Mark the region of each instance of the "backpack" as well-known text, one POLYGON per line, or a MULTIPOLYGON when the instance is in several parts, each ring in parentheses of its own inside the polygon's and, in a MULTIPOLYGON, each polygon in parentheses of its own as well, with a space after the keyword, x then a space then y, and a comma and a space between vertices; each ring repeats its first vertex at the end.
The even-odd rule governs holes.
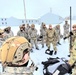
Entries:
POLYGON ((46 61, 42 62, 43 66, 44 64, 43 73, 45 75, 63 75, 67 73, 70 73, 71 72, 71 68, 69 64, 66 63, 68 62, 66 62, 61 59, 57 57, 58 58, 50 58, 46 61))

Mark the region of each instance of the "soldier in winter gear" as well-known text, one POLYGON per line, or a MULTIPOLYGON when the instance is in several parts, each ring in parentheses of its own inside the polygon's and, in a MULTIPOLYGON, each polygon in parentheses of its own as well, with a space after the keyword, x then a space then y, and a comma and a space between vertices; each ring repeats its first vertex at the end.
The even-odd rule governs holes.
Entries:
MULTIPOLYGON (((48 49, 46 50, 50 50, 50 43, 52 43, 53 44, 54 52, 55 55, 57 52, 57 46, 56 48, 57 39, 56 41, 57 36, 56 32, 52 27, 52 25, 49 25, 49 29, 48 27, 46 34, 47 38, 47 45, 48 49)), ((51 55, 53 52, 53 51, 51 51, 51 55)))

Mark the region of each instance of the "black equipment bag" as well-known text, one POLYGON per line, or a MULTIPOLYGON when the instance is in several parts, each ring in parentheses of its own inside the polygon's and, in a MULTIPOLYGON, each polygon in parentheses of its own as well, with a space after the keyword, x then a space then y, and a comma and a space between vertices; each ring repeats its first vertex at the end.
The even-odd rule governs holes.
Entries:
POLYGON ((57 57, 58 58, 50 58, 46 61, 41 63, 44 65, 43 72, 44 75, 52 75, 57 71, 58 71, 60 72, 56 75, 63 75, 67 73, 70 73, 71 72, 71 68, 69 64, 66 63, 68 62, 63 61, 57 57), (48 67, 51 66, 51 69, 53 69, 53 65, 57 66, 52 73, 50 69, 50 72, 48 67))

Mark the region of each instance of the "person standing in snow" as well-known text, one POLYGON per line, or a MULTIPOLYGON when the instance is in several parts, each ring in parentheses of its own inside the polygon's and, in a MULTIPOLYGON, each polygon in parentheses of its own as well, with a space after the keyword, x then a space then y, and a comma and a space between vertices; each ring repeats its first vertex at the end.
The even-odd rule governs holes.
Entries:
MULTIPOLYGON (((49 25, 49 29, 48 27, 46 34, 47 38, 47 42, 46 42, 48 49, 46 50, 50 51, 50 43, 54 44, 53 45, 54 50, 54 54, 57 54, 57 46, 56 48, 57 39, 56 41, 57 36, 56 31, 55 32, 54 28, 52 28, 52 25, 49 25)), ((52 56, 53 52, 53 51, 51 51, 50 53, 52 56)))
POLYGON ((57 34, 57 44, 61 45, 60 40, 61 34, 60 29, 60 25, 56 25, 54 28, 57 34))
MULTIPOLYGON (((34 45, 35 44, 36 49, 39 50, 37 43, 37 29, 36 29, 34 24, 32 24, 30 29, 28 31, 28 36, 29 36, 32 47, 33 49, 34 45)), ((33 50, 32 49, 32 51, 33 51, 33 50)))
POLYGON ((70 24, 69 26, 68 21, 65 21, 65 24, 63 26, 64 31, 63 36, 65 37, 69 34, 69 30, 70 24))
POLYGON ((40 35, 41 39, 42 43, 41 41, 42 47, 43 48, 44 48, 44 44, 46 40, 46 34, 47 28, 45 24, 43 23, 42 23, 40 31, 40 35))

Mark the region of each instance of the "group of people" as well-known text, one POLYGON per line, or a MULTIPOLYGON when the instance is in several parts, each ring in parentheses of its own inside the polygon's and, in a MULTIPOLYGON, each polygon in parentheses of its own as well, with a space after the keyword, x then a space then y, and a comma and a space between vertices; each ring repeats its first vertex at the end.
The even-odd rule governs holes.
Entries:
MULTIPOLYGON (((55 56, 57 53, 57 46, 58 44, 61 45, 60 40, 62 36, 60 28, 60 25, 56 25, 54 28, 51 24, 47 27, 49 28, 47 28, 45 23, 42 23, 40 29, 40 34, 38 37, 37 30, 35 27, 35 24, 32 24, 30 27, 28 23, 26 27, 25 24, 20 25, 19 27, 19 31, 17 32, 17 36, 21 36, 24 37, 31 43, 32 47, 31 51, 33 52, 34 45, 35 43, 35 47, 38 51, 39 50, 38 43, 38 39, 41 39, 41 44, 43 49, 44 47, 44 45, 46 42, 47 50, 50 51, 50 55, 52 55, 54 51, 55 56), (51 45, 49 44, 52 44, 54 49, 52 52, 50 49, 51 45)), ((68 62, 69 65, 72 66, 76 63, 76 24, 75 24, 71 27, 73 28, 72 31, 69 31, 70 24, 69 26, 68 21, 65 21, 65 25, 64 23, 63 28, 64 29, 63 38, 64 40, 70 37, 71 37, 71 42, 72 40, 71 45, 72 43, 70 50, 70 60, 68 62)), ((11 27, 7 27, 5 28, 3 29, 5 30, 0 29, 0 44, 1 46, 3 42, 9 38, 14 36, 14 34, 12 30, 11 31, 11 27)), ((75 70, 72 75, 75 75, 75 73, 76 75, 75 70)))
MULTIPOLYGON (((19 31, 17 32, 17 36, 21 36, 24 37, 31 43, 32 47, 31 51, 33 52, 34 45, 35 43, 35 47, 38 51, 39 50, 38 43, 38 39, 41 39, 41 44, 43 49, 44 47, 44 45, 46 42, 47 50, 50 51, 50 45, 51 47, 50 43, 52 43, 54 50, 54 54, 58 53, 57 52, 57 47, 56 47, 58 44, 61 45, 60 41, 62 34, 61 35, 60 25, 56 25, 54 28, 51 24, 48 26, 48 29, 45 23, 42 23, 40 29, 40 35, 37 34, 37 30, 35 26, 35 24, 31 24, 31 27, 28 23, 26 27, 25 24, 20 25, 19 27, 19 31)), ((7 27, 5 28, 3 29, 5 30, 0 29, 0 37, 1 43, 6 40, 6 39, 14 36, 14 34, 12 30, 11 31, 11 27, 7 27)), ((65 35, 69 33, 69 26, 68 21, 65 21, 65 23, 63 27, 64 29, 64 40, 65 38, 67 35, 65 35)), ((53 51, 51 51, 50 53, 52 56, 53 51)))

